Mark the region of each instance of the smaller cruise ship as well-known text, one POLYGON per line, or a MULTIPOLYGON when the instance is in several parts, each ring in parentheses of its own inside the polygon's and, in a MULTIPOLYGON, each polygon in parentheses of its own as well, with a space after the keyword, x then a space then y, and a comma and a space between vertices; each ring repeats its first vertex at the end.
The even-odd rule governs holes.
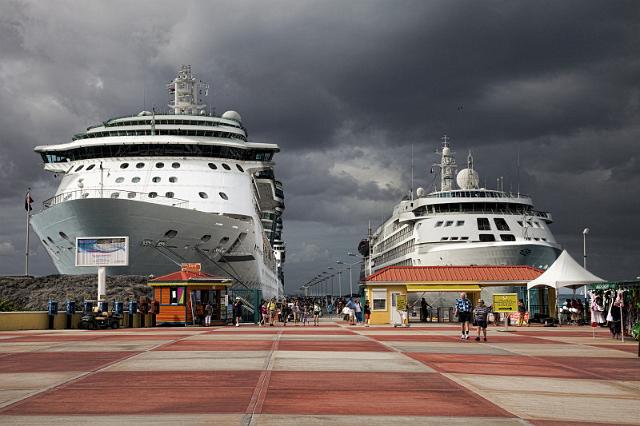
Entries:
POLYGON ((521 194, 508 193, 501 189, 488 189, 479 187, 480 178, 473 165, 473 156, 469 153, 466 168, 457 172, 457 164, 449 142, 449 138, 445 135, 442 142, 440 163, 433 166, 440 171, 440 189, 427 194, 422 187, 395 206, 392 215, 373 232, 368 239, 361 242, 359 250, 366 258, 364 272, 368 275, 386 266, 469 265, 527 265, 542 269, 548 268, 560 254, 561 250, 549 227, 552 222, 551 213, 535 210, 531 197, 521 194))

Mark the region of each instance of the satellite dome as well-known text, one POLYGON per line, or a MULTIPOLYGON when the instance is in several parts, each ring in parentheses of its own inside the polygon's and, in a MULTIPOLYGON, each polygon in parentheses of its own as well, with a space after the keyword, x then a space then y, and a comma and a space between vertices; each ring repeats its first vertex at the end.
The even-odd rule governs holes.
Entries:
POLYGON ((442 150, 442 155, 450 155, 450 148, 447 146, 445 146, 442 150))
POLYGON ((144 110, 142 111, 141 112, 136 115, 138 116, 151 116, 152 114, 152 112, 144 110))
POLYGON ((416 193, 418 197, 424 197, 425 193, 425 192, 424 188, 420 187, 418 187, 416 191, 416 193))
POLYGON ((477 189, 479 185, 479 176, 477 172, 473 169, 465 168, 458 173, 456 179, 457 184, 459 188, 467 190, 472 189, 477 189))
POLYGON ((242 121, 240 114, 238 112, 230 110, 231 111, 226 111, 226 112, 222 114, 222 118, 233 120, 239 122, 237 123, 241 123, 242 121))

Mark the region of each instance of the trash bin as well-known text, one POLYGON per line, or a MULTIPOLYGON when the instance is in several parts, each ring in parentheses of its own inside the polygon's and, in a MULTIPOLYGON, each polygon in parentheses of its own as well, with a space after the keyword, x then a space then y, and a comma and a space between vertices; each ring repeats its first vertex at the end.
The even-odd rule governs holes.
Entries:
POLYGON ((92 313, 93 307, 93 302, 91 301, 86 301, 86 299, 83 303, 83 315, 87 315, 92 313))
POLYGON ((48 304, 48 317, 49 321, 48 323, 49 329, 53 329, 54 327, 54 319, 55 317, 58 313, 58 302, 51 299, 49 299, 48 304))
POLYGON ((128 308, 128 324, 129 328, 133 328, 134 324, 134 314, 136 314, 138 310, 138 303, 135 301, 129 301, 128 308))
POLYGON ((115 301, 117 302, 114 302, 114 314, 117 315, 123 315, 124 309, 124 303, 119 301, 115 301))
POLYGON ((102 312, 108 312, 108 302, 106 301, 100 301, 98 302, 99 310, 102 312))
POLYGON ((66 313, 66 321, 65 328, 69 329, 72 328, 72 319, 75 312, 76 304, 76 302, 71 300, 67 300, 65 309, 66 313))

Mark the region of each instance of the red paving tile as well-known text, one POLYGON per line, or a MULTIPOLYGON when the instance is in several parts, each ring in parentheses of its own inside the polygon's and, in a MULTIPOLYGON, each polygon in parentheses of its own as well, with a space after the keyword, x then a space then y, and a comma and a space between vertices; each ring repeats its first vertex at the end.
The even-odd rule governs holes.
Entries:
POLYGON ((271 340, 225 341, 224 340, 212 341, 184 340, 165 345, 155 350, 162 351, 240 351, 263 350, 270 350, 273 344, 271 340))
POLYGON ((374 327, 352 326, 348 329, 356 329, 366 331, 392 331, 396 332, 427 331, 449 331, 454 330, 458 331, 462 328, 459 326, 442 326, 420 327, 374 327))
POLYGON ((66 386, 43 393, 3 410, 1 414, 18 415, 28 415, 48 414, 52 415, 105 414, 219 413, 244 413, 249 403, 261 372, 257 371, 245 372, 146 372, 142 373, 128 372, 98 373, 71 383, 66 386))
POLYGON ((278 345, 278 350, 297 351, 355 351, 360 352, 364 351, 373 352, 387 352, 391 350, 387 347, 374 341, 342 341, 328 340, 306 341, 283 341, 281 340, 278 345))
POLYGON ((530 423, 537 426, 619 426, 618 424, 614 423, 590 422, 573 422, 561 421, 539 420, 526 420, 530 423))
POLYGON ((0 373, 37 372, 55 372, 78 371, 80 372, 91 371, 132 355, 138 352, 32 352, 30 353, 18 353, 0 358, 0 373))
POLYGON ((421 342, 449 342, 459 340, 459 336, 435 335, 410 335, 399 333, 401 334, 387 335, 374 335, 366 336, 372 339, 379 341, 396 341, 398 342, 402 341, 421 342))
POLYGON ((531 357, 502 355, 465 355, 408 353, 405 354, 443 373, 476 374, 506 376, 524 376, 570 378, 587 378, 592 379, 593 375, 588 372, 555 365, 550 362, 531 357))
POLYGON ((492 355, 470 354, 457 354, 435 353, 407 353, 405 354, 419 361, 426 363, 452 362, 459 363, 464 363, 471 362, 485 364, 516 365, 552 365, 550 362, 533 357, 517 355, 492 355))
POLYGON ((373 373, 363 372, 324 372, 312 371, 308 372, 294 371, 272 371, 268 389, 287 389, 305 391, 322 391, 328 389, 337 389, 348 390, 356 386, 375 383, 375 389, 403 391, 409 386, 416 391, 428 390, 433 391, 445 391, 451 389, 451 382, 437 373, 403 373, 377 372, 373 373))
POLYGON ((497 416, 511 416, 508 413, 441 376, 431 373, 336 373, 314 372, 273 372, 267 395, 262 408, 262 414, 301 414, 402 415, 447 416, 459 416, 461 412, 466 416, 497 416), (367 390, 375 387, 375 391, 367 390))
POLYGON ((625 352, 634 353, 638 353, 638 346, 636 345, 617 345, 611 344, 613 345, 601 344, 590 344, 589 346, 611 349, 619 350, 625 352))
POLYGON ((640 358, 618 358, 586 357, 543 357, 545 360, 562 365, 572 369, 592 374, 602 379, 613 380, 640 380, 640 358))
MULTIPOLYGON (((585 329, 582 331, 519 331, 514 331, 513 333, 521 335, 531 336, 550 337, 592 337, 592 333, 591 328, 585 329)), ((596 338, 608 337, 611 335, 607 332, 596 332, 596 338)))

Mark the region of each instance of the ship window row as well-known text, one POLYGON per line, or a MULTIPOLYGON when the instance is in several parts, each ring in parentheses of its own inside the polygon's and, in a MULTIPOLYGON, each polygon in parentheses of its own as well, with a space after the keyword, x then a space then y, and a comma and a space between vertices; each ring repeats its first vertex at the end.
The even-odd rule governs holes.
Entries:
POLYGON ((81 147, 53 153, 41 153, 42 158, 45 163, 55 163, 104 158, 133 157, 151 157, 174 156, 221 158, 243 161, 272 161, 274 150, 246 149, 216 145, 182 144, 126 144, 124 145, 106 145, 81 147))
POLYGON ((465 222, 464 220, 453 221, 449 220, 450 221, 437 221, 434 226, 435 227, 440 227, 444 226, 445 227, 449 227, 454 225, 454 221, 456 227, 463 226, 465 222))
POLYGON ((406 238, 412 233, 413 229, 413 225, 408 225, 397 233, 386 239, 374 247, 374 253, 379 253, 383 251, 396 244, 402 240, 406 238))
POLYGON ((491 202, 487 203, 479 202, 471 203, 452 203, 432 205, 427 207, 422 206, 413 211, 418 216, 428 214, 451 213, 478 213, 501 214, 521 215, 526 214, 532 214, 532 210, 530 206, 517 203, 497 203, 491 202))
POLYGON ((244 135, 231 132, 220 131, 200 130, 168 129, 156 129, 152 133, 152 129, 130 129, 132 130, 102 131, 77 134, 73 136, 72 140, 78 140, 95 138, 110 137, 135 136, 150 136, 157 135, 180 136, 205 137, 213 137, 227 139, 241 140, 245 142, 248 140, 244 135))
POLYGON ((414 250, 414 238, 408 241, 379 256, 375 257, 374 260, 375 264, 383 264, 388 262, 396 258, 406 255, 414 250))
MULTIPOLYGON (((538 221, 534 221, 528 220, 526 222, 527 227, 543 228, 543 227, 538 221)), ((517 221, 520 227, 525 227, 525 221, 517 221)))
POLYGON ((470 237, 466 236, 459 237, 457 236, 453 236, 451 237, 443 237, 442 236, 441 241, 468 241, 470 237))
MULTIPOLYGON (((167 179, 171 183, 175 183, 178 181, 178 177, 172 176, 167 179)), ((156 176, 151 179, 153 183, 160 183, 161 181, 161 177, 156 176)), ((138 183, 142 180, 141 179, 140 177, 133 177, 131 180, 132 183, 138 183)), ((117 183, 122 183, 126 180, 125 179, 124 177, 119 177, 114 181, 117 183)))
MULTIPOLYGON (((216 121, 193 120, 173 119, 155 119, 155 125, 182 125, 203 126, 207 126, 211 127, 216 126, 225 126, 243 129, 241 125, 220 122, 216 121)), ((107 122, 104 127, 122 127, 129 126, 148 125, 150 126, 154 120, 150 119, 146 119, 144 120, 121 121, 113 122, 107 122)))
MULTIPOLYGON (((143 195, 143 193, 139 193, 128 191, 123 191, 127 196, 127 198, 131 199, 136 198, 138 194, 143 195)), ((160 195, 157 192, 153 191, 146 194, 150 198, 156 198, 160 195)), ((175 198, 175 192, 169 191, 164 194, 164 197, 169 198, 175 198)), ((116 199, 120 197, 120 192, 117 191, 110 194, 110 198, 116 199)), ((227 200, 229 199, 227 194, 223 192, 219 192, 220 199, 227 200)), ((206 199, 208 198, 208 194, 204 192, 199 192, 200 198, 206 199)))
POLYGON ((503 192, 489 191, 453 191, 451 192, 443 192, 432 194, 427 195, 428 198, 449 198, 453 197, 456 198, 510 198, 523 197, 519 194, 508 194, 503 192))
MULTIPOLYGON (((494 218, 494 223, 498 231, 511 231, 509 226, 504 218, 494 218)), ((477 218, 477 224, 478 230, 491 230, 490 222, 488 218, 477 218)))

